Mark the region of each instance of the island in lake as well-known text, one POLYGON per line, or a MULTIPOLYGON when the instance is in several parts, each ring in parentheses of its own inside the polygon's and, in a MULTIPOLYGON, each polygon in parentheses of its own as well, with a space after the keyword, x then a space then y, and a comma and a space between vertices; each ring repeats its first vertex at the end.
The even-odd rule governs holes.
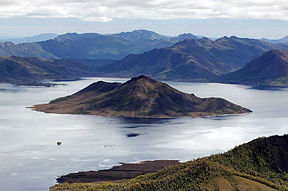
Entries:
POLYGON ((34 110, 48 113, 67 114, 84 114, 104 116, 124 117, 147 118, 171 118, 183 116, 195 117, 216 116, 231 114, 240 114, 252 112, 250 110, 220 98, 200 98, 194 95, 181 92, 164 83, 156 81, 146 76, 143 75, 133 78, 125 83, 109 83, 101 81, 94 83, 74 94, 69 96, 56 99, 47 104, 36 105, 32 107, 34 110))

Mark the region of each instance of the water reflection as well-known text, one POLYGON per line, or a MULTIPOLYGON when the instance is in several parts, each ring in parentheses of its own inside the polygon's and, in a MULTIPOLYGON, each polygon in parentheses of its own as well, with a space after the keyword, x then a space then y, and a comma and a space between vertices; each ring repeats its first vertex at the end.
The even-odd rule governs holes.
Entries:
POLYGON ((158 118, 160 119, 154 118, 130 118, 124 117, 126 118, 119 118, 120 121, 124 123, 140 124, 160 124, 165 123, 171 120, 174 120, 172 119, 168 119, 158 118))
POLYGON ((51 87, 18 87, 7 84, 0 84, 0 124, 0 190, 19 191, 43 191, 55 183, 55 177, 66 173, 107 168, 120 162, 130 162, 142 160, 165 159, 179 159, 183 161, 225 151, 235 146, 261 136, 267 136, 275 134, 281 135, 287 133, 288 113, 288 104, 287 89, 279 91, 267 91, 251 89, 246 86, 172 82, 168 82, 178 89, 202 97, 222 97, 228 100, 253 110, 253 113, 246 115, 235 115, 219 117, 201 118, 148 119, 115 118, 79 115, 47 114, 30 110, 25 107, 41 103, 46 103, 55 98, 71 94, 93 82, 100 80, 122 82, 126 79, 108 79, 96 78, 72 82, 56 82, 63 85, 51 87), (62 142, 62 146, 56 146, 58 141, 62 142))
POLYGON ((142 135, 138 133, 129 133, 126 135, 129 139, 130 138, 136 137, 142 135))

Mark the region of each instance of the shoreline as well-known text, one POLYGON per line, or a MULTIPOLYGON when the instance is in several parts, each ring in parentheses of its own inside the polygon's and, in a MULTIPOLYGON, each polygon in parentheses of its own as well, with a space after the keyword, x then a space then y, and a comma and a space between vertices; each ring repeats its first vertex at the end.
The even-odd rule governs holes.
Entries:
POLYGON ((136 177, 140 175, 144 175, 144 174, 156 172, 162 169, 170 166, 174 166, 180 164, 179 160, 146 160, 148 161, 143 161, 132 163, 125 163, 119 162, 119 165, 111 167, 110 169, 99 170, 97 171, 87 171, 67 174, 67 175, 60 176, 60 177, 56 179, 58 183, 90 183, 112 181, 118 180, 129 179, 136 177))

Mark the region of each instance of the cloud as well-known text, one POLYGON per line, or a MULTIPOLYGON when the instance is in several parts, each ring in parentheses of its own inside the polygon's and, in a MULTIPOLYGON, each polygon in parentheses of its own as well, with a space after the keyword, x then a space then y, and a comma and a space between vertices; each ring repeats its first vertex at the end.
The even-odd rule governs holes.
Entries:
POLYGON ((10 17, 21 16, 28 17, 61 18, 77 18, 88 21, 100 21, 105 22, 110 21, 116 18, 131 18, 135 19, 139 18, 144 19, 164 19, 187 18, 193 18, 197 19, 208 18, 242 18, 265 19, 275 19, 288 20, 288 5, 287 0, 204 0, 121 0, 9 0, 0 0, 0 17, 10 17))

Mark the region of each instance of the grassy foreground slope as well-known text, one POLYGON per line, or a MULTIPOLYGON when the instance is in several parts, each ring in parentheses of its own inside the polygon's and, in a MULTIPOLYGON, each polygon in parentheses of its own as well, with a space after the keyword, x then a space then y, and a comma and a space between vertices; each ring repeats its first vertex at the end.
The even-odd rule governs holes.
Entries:
POLYGON ((265 191, 288 190, 288 166, 287 162, 288 156, 288 135, 283 136, 275 136, 267 138, 260 138, 243 145, 237 147, 225 153, 199 159, 183 163, 179 165, 163 169, 155 173, 139 176, 133 179, 99 183, 80 183, 70 184, 66 183, 56 185, 50 188, 50 191, 58 191, 62 190, 69 191, 119 190, 175 190, 212 191, 216 190, 221 191, 265 191))

